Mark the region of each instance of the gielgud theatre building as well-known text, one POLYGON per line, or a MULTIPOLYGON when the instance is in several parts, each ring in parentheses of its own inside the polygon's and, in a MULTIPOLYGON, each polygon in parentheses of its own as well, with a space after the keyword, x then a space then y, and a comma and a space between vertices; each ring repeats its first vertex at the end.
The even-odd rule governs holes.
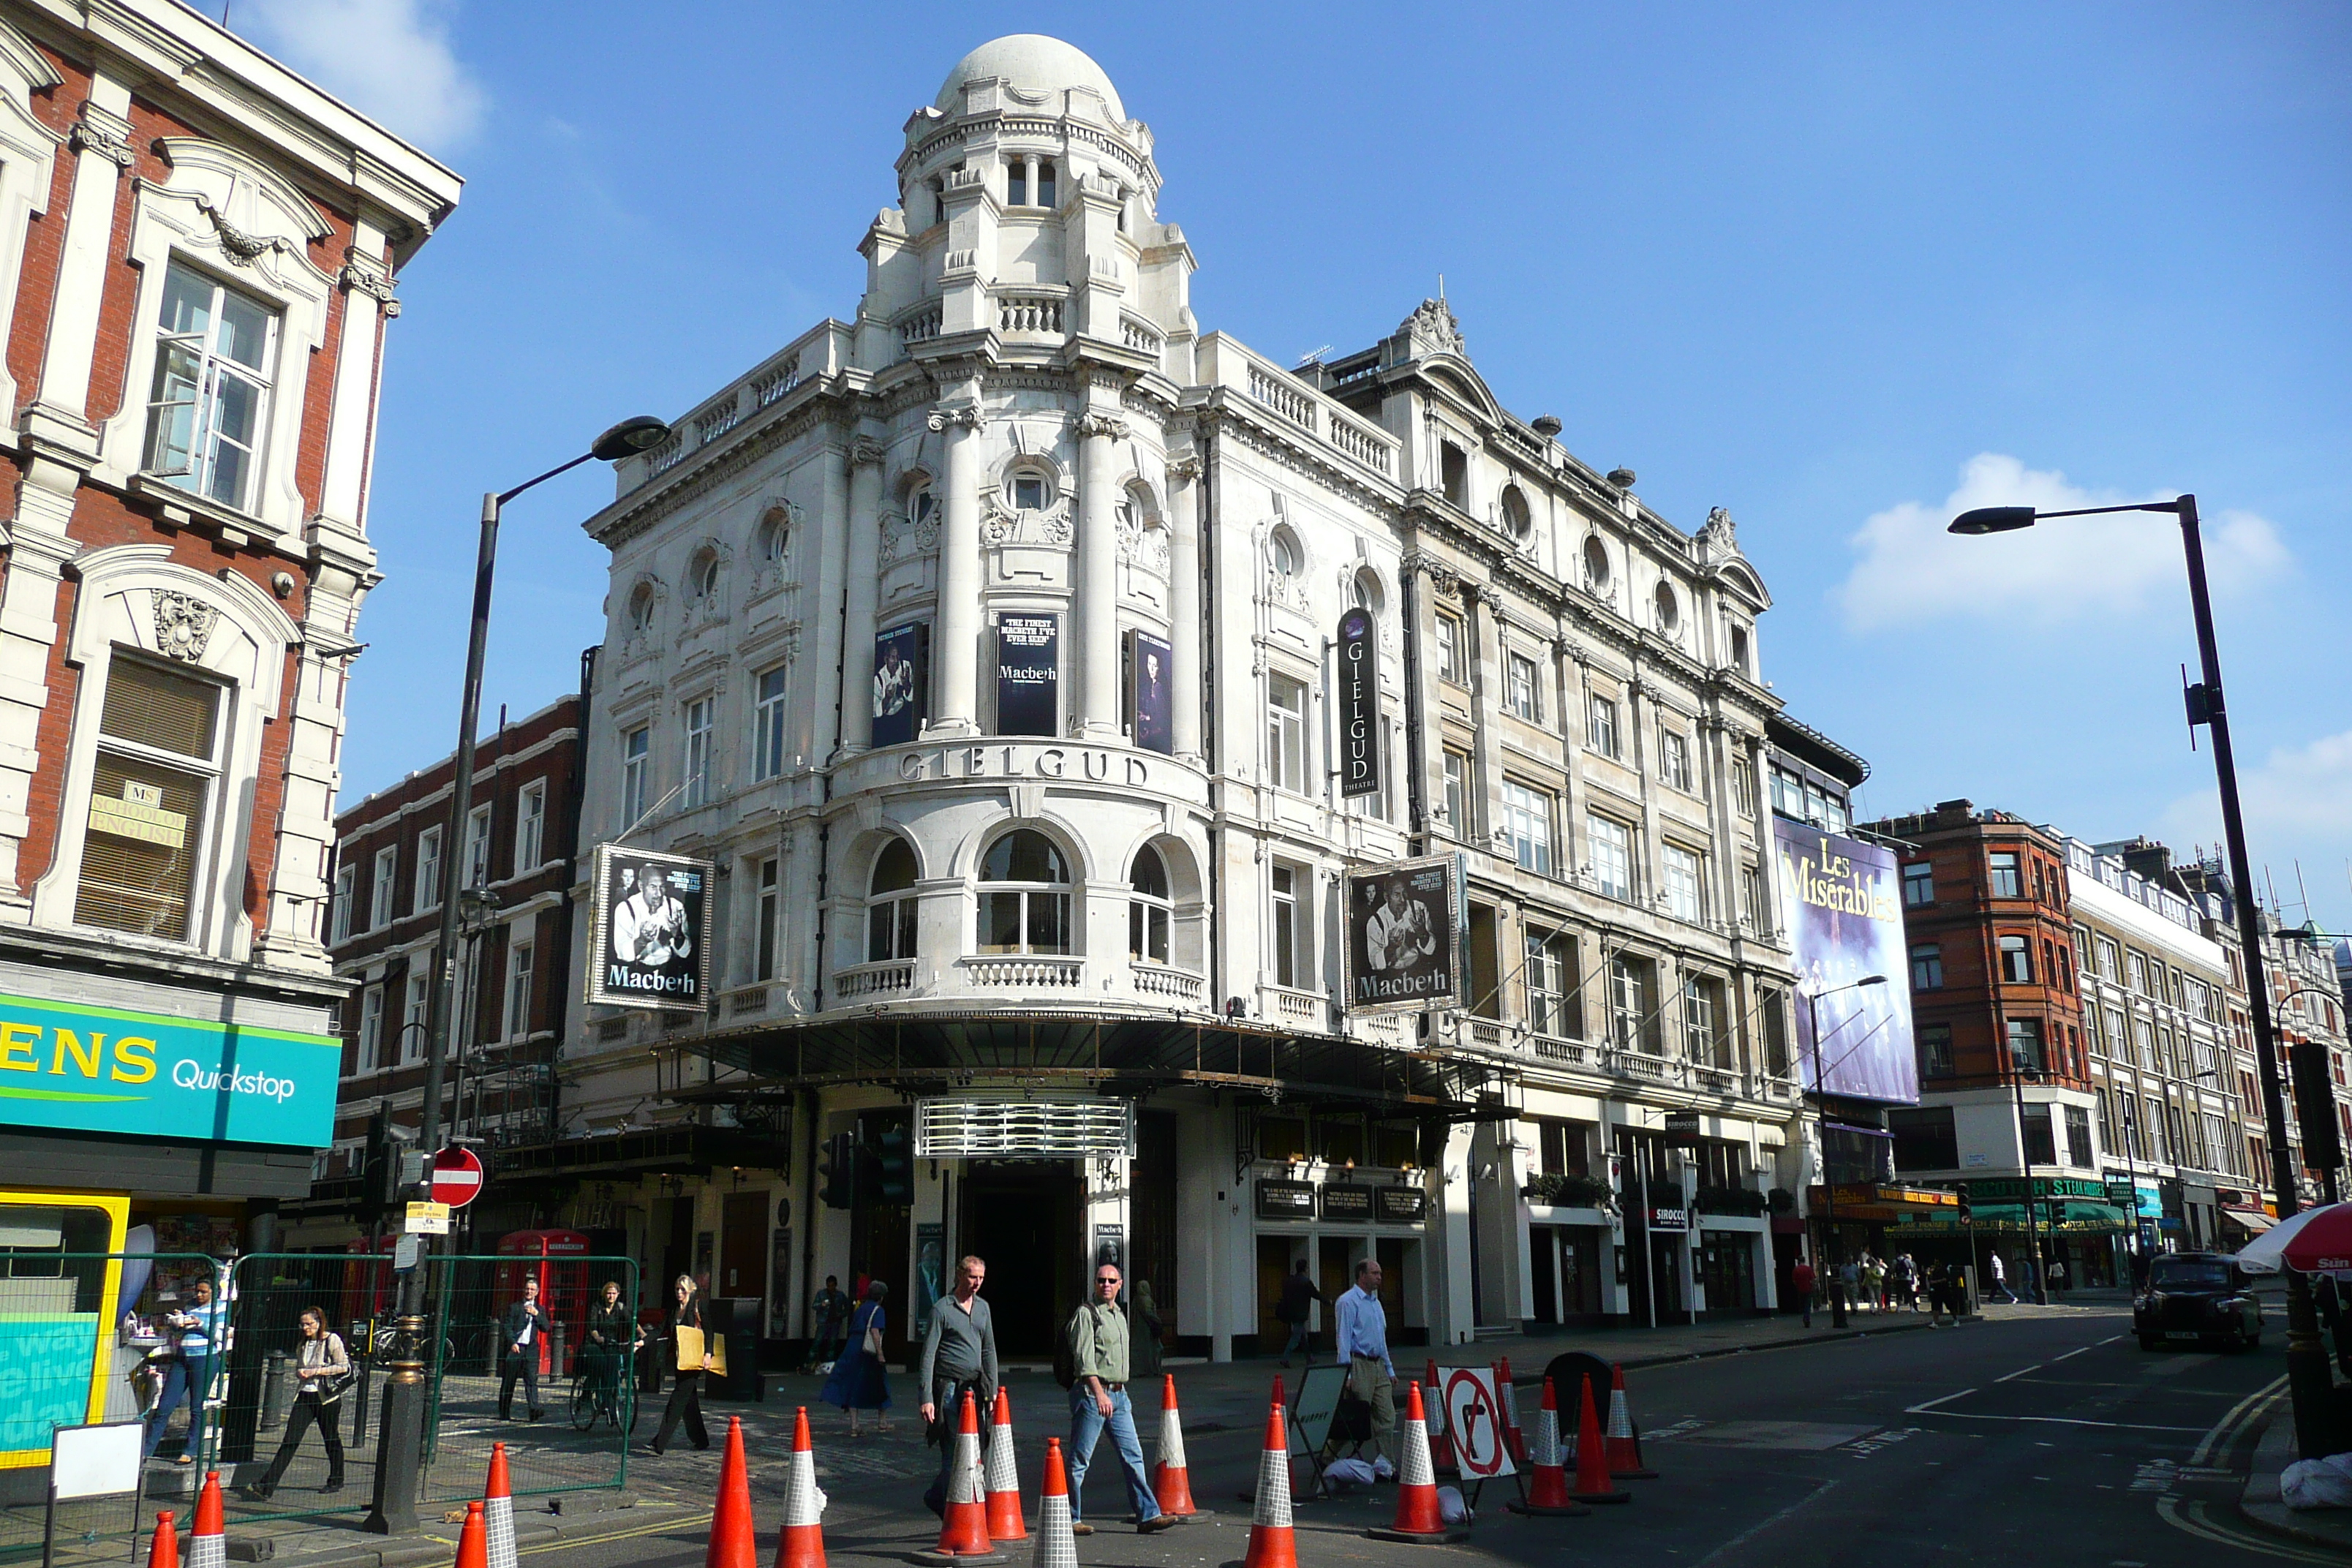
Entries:
POLYGON ((1775 903, 1759 622, 1771 602, 1722 510, 1686 531, 1559 444, 1560 421, 1498 406, 1444 300, 1425 300, 1369 349, 1285 369, 1193 319, 1188 237, 1163 216, 1151 135, 1096 63, 1065 42, 1022 35, 975 48, 909 117, 887 204, 860 239, 869 283, 851 319, 824 321, 681 416, 672 442, 621 467, 615 500, 584 524, 611 551, 610 625, 595 673, 583 835, 708 866, 700 994, 590 1006, 562 1063, 567 1135, 589 1143, 688 1123, 759 1131, 769 1163, 587 1175, 551 1222, 622 1227, 649 1268, 688 1267, 792 1339, 824 1275, 884 1279, 915 1327, 946 1259, 982 1254, 1007 1353, 1043 1353, 1091 1258, 1112 1253, 1150 1283, 1171 1343, 1223 1357, 1265 1347, 1280 1278, 1304 1259, 1330 1293, 1375 1257, 1402 1341, 1459 1343, 1489 1324, 1658 1321, 1773 1309, 1808 1172, 1791 1031, 1794 966, 1775 903), (867 1179, 834 1181, 839 1133, 867 1179))

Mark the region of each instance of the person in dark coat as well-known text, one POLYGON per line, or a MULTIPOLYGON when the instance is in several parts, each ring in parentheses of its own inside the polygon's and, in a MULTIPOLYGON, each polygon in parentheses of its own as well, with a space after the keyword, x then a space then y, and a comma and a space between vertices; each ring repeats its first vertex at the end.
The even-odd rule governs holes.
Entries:
POLYGON ((1165 1326, 1155 1302, 1149 1279, 1137 1279, 1130 1293, 1130 1315, 1131 1330, 1129 1353, 1131 1383, 1162 1376, 1162 1337, 1165 1326))
MULTIPOLYGON (((698 1450, 709 1449, 709 1440, 700 1407, 699 1394, 703 1377, 712 1361, 706 1340, 704 1352, 698 1365, 678 1367, 658 1431, 649 1447, 656 1457, 664 1452, 682 1420, 690 1441, 698 1450)), ((706 1324, 692 1277, 681 1274, 675 1282, 676 1303, 670 1314, 671 1339, 675 1345, 679 1329, 705 1330, 706 1324)))
POLYGON ((887 1368, 881 1357, 866 1348, 869 1327, 877 1341, 887 1324, 884 1304, 889 1293, 886 1284, 877 1279, 866 1285, 862 1302, 852 1318, 847 1345, 837 1358, 819 1397, 843 1410, 848 1415, 850 1436, 858 1436, 858 1413, 862 1410, 877 1411, 877 1427, 885 1433, 891 1429, 887 1417, 878 1414, 887 1409, 891 1402, 887 1382, 887 1368))
POLYGON ((499 1418, 511 1419, 513 1390, 518 1377, 523 1382, 529 1419, 535 1422, 545 1416, 538 1394, 538 1375, 541 1338, 548 1332, 552 1320, 540 1301, 540 1281, 535 1270, 523 1278, 523 1297, 508 1307, 502 1320, 501 1336, 505 1343, 499 1399, 499 1418))
POLYGON ((1280 1361, 1281 1366, 1289 1367, 1289 1355, 1295 1351, 1304 1351, 1305 1364, 1312 1366, 1311 1338, 1309 1329, 1312 1304, 1324 1299, 1310 1275, 1308 1260, 1299 1259, 1293 1273, 1285 1279, 1276 1314, 1278 1321, 1290 1326, 1290 1333, 1280 1361))

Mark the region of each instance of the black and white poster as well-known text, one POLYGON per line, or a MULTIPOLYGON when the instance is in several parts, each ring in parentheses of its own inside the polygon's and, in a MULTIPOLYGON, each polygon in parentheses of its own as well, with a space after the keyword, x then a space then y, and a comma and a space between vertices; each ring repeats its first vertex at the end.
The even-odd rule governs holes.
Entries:
POLYGON ((1133 633, 1131 659, 1133 739, 1137 746, 1172 755, 1172 649, 1168 642, 1139 629, 1133 633))
POLYGON ((1360 606, 1346 611, 1339 625, 1338 641, 1339 752, 1340 767, 1339 795, 1344 798, 1377 795, 1381 789, 1379 759, 1381 725, 1377 658, 1377 635, 1370 612, 1360 606))
POLYGON ((929 622, 914 622, 877 634, 872 696, 872 744, 877 747, 908 742, 917 738, 925 717, 929 634, 929 622))
POLYGON ((1000 615, 997 623, 997 668, 996 730, 999 734, 1052 736, 1058 734, 1058 616, 1049 614, 1005 614, 1000 615))
POLYGON ((1347 907, 1346 1010, 1354 1014, 1461 1005, 1458 929, 1457 864, 1452 857, 1435 857, 1345 872, 1343 881, 1347 907))
POLYGON ((596 847, 593 862, 594 893, 588 1004, 698 1013, 708 1011, 709 971, 708 920, 711 864, 704 860, 605 844, 596 847))

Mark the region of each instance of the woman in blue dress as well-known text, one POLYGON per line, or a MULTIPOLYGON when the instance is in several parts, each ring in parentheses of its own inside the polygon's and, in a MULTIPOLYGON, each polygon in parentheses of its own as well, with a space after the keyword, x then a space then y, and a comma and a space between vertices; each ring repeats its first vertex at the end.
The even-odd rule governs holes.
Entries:
POLYGON ((866 1348, 869 1339, 878 1342, 887 1321, 884 1305, 889 1292, 882 1281, 871 1280, 851 1322, 846 1347, 837 1358, 820 1395, 824 1402, 845 1410, 850 1437, 858 1436, 860 1410, 877 1411, 878 1430, 888 1432, 891 1428, 884 1413, 891 1403, 887 1383, 887 1368, 880 1355, 866 1348))

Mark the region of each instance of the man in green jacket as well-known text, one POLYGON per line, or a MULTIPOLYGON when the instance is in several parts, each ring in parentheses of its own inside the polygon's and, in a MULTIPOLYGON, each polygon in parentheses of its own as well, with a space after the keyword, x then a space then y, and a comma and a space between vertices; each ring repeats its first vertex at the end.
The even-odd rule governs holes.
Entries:
POLYGON ((1129 1325, 1118 1300, 1123 1274, 1116 1263, 1105 1261, 1095 1265, 1093 1296, 1075 1310, 1067 1328, 1076 1376, 1070 1387, 1072 1425, 1069 1445, 1068 1485, 1074 1534, 1088 1535, 1094 1531, 1080 1520, 1084 1479, 1097 1443, 1108 1426, 1121 1461, 1140 1533, 1157 1532, 1177 1523, 1175 1517, 1161 1512, 1147 1473, 1127 1388, 1130 1366, 1129 1325))

